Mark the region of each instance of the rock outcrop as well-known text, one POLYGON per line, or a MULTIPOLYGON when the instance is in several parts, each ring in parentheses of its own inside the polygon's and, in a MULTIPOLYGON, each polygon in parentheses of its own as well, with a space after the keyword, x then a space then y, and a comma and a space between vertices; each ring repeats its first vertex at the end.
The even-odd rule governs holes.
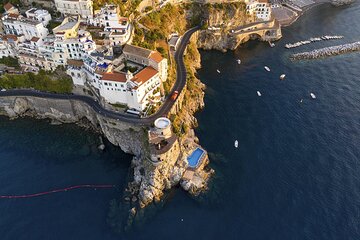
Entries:
POLYGON ((337 6, 347 5, 352 3, 356 0, 332 0, 331 3, 332 5, 337 6))
POLYGON ((236 36, 229 34, 229 30, 236 27, 244 25, 255 19, 253 19, 246 15, 245 4, 238 2, 233 3, 211 4, 205 4, 201 6, 201 10, 195 9, 192 11, 201 11, 201 17, 206 23, 203 28, 197 35, 197 47, 207 50, 213 49, 222 51, 226 51, 228 49, 235 49, 238 44, 236 36))

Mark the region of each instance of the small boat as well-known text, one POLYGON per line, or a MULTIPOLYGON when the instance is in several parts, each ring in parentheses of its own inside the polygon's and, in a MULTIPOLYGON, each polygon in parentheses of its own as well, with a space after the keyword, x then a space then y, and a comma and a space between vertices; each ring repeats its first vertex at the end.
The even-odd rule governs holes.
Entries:
POLYGON ((235 140, 234 144, 235 148, 238 148, 238 140, 235 140))
POLYGON ((259 92, 261 91, 257 91, 257 94, 259 97, 263 95, 259 92))
POLYGON ((284 80, 286 76, 287 75, 284 74, 280 75, 280 80, 284 80))
POLYGON ((316 99, 316 95, 314 93, 310 93, 310 95, 312 99, 316 99))
POLYGON ((303 99, 301 99, 300 102, 301 104, 303 101, 303 99))
POLYGON ((217 72, 220 73, 221 73, 220 70, 217 69, 217 72))
POLYGON ((275 44, 269 41, 269 44, 271 48, 275 47, 275 44))
POLYGON ((241 64, 241 60, 239 59, 237 59, 237 63, 240 64, 241 64))
POLYGON ((269 67, 268 66, 264 66, 264 69, 269 72, 271 71, 269 67))

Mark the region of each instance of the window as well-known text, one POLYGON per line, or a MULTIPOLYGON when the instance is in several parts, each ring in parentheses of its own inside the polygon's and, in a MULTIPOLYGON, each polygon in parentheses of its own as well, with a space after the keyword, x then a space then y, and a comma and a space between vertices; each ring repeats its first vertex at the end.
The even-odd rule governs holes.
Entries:
POLYGON ((103 84, 107 86, 109 84, 106 82, 103 84))

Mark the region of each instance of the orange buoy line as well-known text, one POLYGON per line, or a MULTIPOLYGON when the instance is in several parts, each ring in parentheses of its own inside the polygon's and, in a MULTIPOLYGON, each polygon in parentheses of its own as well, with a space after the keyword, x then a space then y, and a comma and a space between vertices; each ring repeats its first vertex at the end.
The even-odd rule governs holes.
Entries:
POLYGON ((49 191, 32 194, 24 195, 0 195, 0 199, 10 199, 27 198, 31 198, 46 195, 61 192, 65 192, 71 190, 83 188, 91 188, 95 189, 100 188, 113 188, 116 186, 114 185, 91 185, 87 184, 85 185, 78 185, 65 188, 61 189, 57 189, 49 191))

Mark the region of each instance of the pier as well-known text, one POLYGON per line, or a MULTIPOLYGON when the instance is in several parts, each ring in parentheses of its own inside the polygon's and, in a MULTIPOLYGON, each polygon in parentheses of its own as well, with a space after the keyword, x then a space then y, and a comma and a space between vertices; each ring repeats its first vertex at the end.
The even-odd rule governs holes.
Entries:
POLYGON ((298 47, 309 44, 315 42, 330 40, 342 39, 345 37, 341 36, 330 36, 326 35, 326 36, 311 38, 307 40, 303 41, 301 41, 294 43, 289 43, 285 45, 285 48, 289 49, 298 47))

